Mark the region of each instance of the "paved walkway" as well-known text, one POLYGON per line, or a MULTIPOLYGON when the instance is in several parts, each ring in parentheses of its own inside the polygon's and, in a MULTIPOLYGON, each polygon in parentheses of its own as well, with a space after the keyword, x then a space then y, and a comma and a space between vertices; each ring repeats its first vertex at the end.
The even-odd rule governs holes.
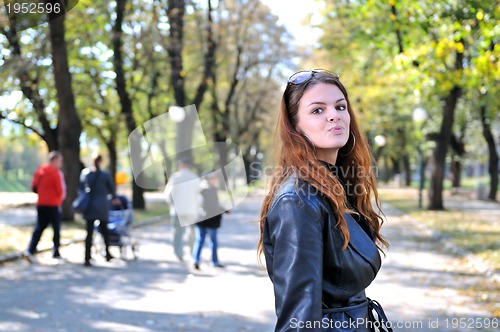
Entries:
POLYGON ((383 262, 383 266, 377 278, 367 291, 368 296, 380 300, 389 318, 399 330, 414 331, 498 331, 498 329, 476 328, 481 322, 483 327, 494 317, 478 299, 467 296, 464 291, 473 288, 479 283, 492 281, 495 276, 483 265, 478 263, 472 258, 457 257, 447 244, 442 241, 437 241, 423 228, 416 224, 399 211, 385 204, 385 212, 387 219, 383 231, 389 240, 391 245, 383 262), (465 322, 467 328, 459 328, 465 322))
MULTIPOLYGON (((256 221, 261 198, 251 196, 233 210, 233 214, 225 216, 220 233, 220 259, 227 267, 223 269, 215 269, 207 265, 209 254, 208 247, 203 253, 204 262, 200 271, 193 270, 188 262, 179 262, 173 254, 171 246, 171 228, 166 222, 135 229, 134 237, 140 242, 140 258, 135 261, 114 260, 108 263, 98 257, 93 268, 83 268, 83 244, 73 244, 61 249, 66 261, 53 260, 48 253, 40 255, 40 263, 31 265, 21 260, 0 266, 0 331, 136 331, 140 332, 161 331, 203 331, 228 332, 249 331, 264 332, 273 330, 274 319, 274 303, 272 286, 265 271, 257 264, 256 243, 258 239, 258 225, 256 221)), ((398 331, 498 331, 493 328, 472 328, 480 323, 484 326, 491 321, 491 314, 475 299, 464 294, 461 290, 469 288, 487 277, 484 271, 464 264, 462 260, 446 252, 441 242, 437 242, 394 209, 386 206, 385 211, 388 219, 383 230, 392 244, 378 277, 366 292, 369 296, 381 302, 388 316, 398 331), (460 328, 460 323, 467 328, 460 328)))
POLYGON ((33 207, 37 200, 37 196, 35 193, 27 192, 20 193, 0 192, 0 225, 4 224, 13 226, 16 225, 28 225, 36 223, 36 211, 33 207))

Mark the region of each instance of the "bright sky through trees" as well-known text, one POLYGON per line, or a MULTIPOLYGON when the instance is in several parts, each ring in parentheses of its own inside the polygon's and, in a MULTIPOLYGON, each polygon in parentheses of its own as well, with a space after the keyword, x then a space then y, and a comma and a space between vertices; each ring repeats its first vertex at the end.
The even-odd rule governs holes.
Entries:
POLYGON ((298 46, 311 46, 316 42, 319 36, 319 31, 312 28, 308 25, 304 25, 305 21, 309 15, 312 15, 312 20, 313 25, 318 20, 321 4, 314 0, 291 1, 277 0, 262 0, 263 3, 269 6, 272 12, 280 18, 280 23, 284 24, 296 40, 298 46))

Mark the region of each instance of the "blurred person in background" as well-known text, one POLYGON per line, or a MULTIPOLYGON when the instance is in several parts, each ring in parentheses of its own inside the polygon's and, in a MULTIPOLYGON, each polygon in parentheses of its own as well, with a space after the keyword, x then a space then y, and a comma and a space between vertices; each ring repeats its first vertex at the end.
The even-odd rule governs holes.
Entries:
POLYGON ((109 261, 114 258, 110 253, 109 248, 109 240, 108 227, 110 199, 112 200, 113 205, 120 205, 121 203, 116 194, 115 184, 109 172, 102 170, 103 158, 100 154, 95 154, 92 159, 93 167, 83 169, 80 176, 80 189, 83 190, 87 185, 90 189, 90 199, 89 208, 83 213, 83 217, 86 221, 86 227, 87 235, 85 241, 85 251, 84 266, 91 267, 91 252, 93 241, 94 224, 98 219, 99 225, 99 231, 103 237, 105 245, 105 260, 109 261))
POLYGON ((212 266, 221 268, 225 266, 219 263, 217 251, 218 249, 217 232, 221 225, 222 213, 231 213, 219 204, 218 192, 219 180, 217 173, 210 171, 206 171, 202 173, 201 192, 200 190, 202 200, 200 221, 196 225, 196 233, 195 242, 193 248, 193 256, 194 268, 199 270, 200 259, 206 235, 209 234, 211 241, 212 266))
POLYGON ((192 164, 190 158, 182 157, 177 160, 177 171, 170 176, 164 191, 166 201, 170 206, 170 213, 172 224, 174 228, 173 245, 174 253, 180 261, 184 261, 184 237, 186 226, 189 230, 189 245, 192 252, 195 234, 194 225, 198 219, 198 213, 200 201, 200 179, 191 169, 192 164))
POLYGON ((38 194, 37 207, 37 221, 27 250, 23 253, 23 257, 31 263, 33 260, 33 255, 36 251, 37 246, 44 230, 51 224, 53 231, 53 245, 52 254, 54 258, 62 258, 59 251, 60 243, 60 237, 61 219, 62 215, 61 206, 66 194, 66 188, 64 176, 61 170, 63 162, 63 158, 60 152, 53 151, 48 154, 48 163, 42 165, 35 171, 31 186, 32 191, 38 194))

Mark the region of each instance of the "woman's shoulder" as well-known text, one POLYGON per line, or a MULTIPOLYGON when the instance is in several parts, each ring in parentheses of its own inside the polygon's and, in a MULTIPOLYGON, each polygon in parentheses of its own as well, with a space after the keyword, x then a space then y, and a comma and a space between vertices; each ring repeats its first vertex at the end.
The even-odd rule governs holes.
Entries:
POLYGON ((282 182, 279 186, 274 195, 269 211, 271 211, 282 203, 290 201, 304 206, 306 205, 319 212, 320 207, 323 201, 323 196, 316 188, 306 181, 299 179, 297 175, 293 174, 282 182))
POLYGON ((306 198, 317 199, 320 193, 313 185, 308 182, 304 180, 299 178, 296 174, 292 174, 282 182, 278 185, 279 187, 276 191, 274 198, 276 199, 283 195, 292 195, 296 196, 300 198, 306 198))

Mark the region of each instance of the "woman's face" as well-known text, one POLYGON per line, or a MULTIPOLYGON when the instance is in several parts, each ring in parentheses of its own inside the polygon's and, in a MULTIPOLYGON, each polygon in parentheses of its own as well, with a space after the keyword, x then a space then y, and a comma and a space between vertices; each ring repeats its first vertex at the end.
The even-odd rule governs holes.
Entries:
POLYGON ((325 83, 317 83, 307 88, 299 102, 297 130, 311 140, 315 148, 317 158, 330 163, 335 164, 337 156, 338 150, 346 144, 349 138, 350 130, 350 115, 347 108, 347 102, 344 95, 336 85, 325 83))

